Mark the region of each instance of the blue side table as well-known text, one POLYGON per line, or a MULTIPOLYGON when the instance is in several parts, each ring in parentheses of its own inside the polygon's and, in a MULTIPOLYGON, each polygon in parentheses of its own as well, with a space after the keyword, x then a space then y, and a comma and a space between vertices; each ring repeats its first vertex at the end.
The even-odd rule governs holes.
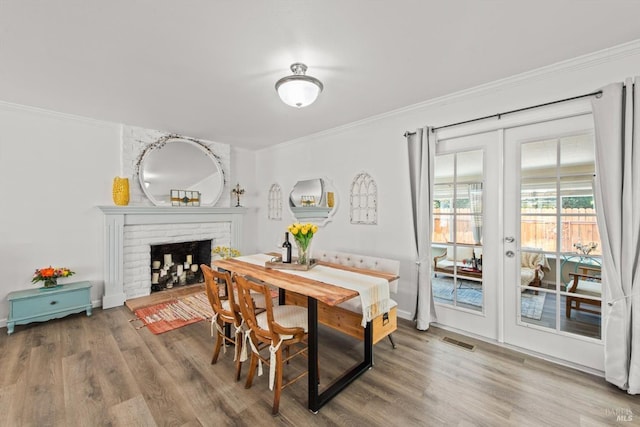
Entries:
POLYGON ((7 295, 9 303, 9 316, 7 322, 7 334, 13 333, 15 325, 27 324, 33 322, 42 322, 80 312, 86 311, 87 316, 91 316, 92 308, 90 295, 91 283, 87 281, 64 284, 52 289, 31 289, 12 292, 7 295))

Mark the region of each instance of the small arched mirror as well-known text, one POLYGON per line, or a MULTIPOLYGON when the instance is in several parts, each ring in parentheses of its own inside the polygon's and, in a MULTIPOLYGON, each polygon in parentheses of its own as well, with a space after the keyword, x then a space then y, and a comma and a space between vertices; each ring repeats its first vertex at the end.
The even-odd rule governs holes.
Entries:
POLYGON ((337 209, 337 195, 330 182, 325 178, 315 178, 311 179, 298 181, 294 186, 289 197, 289 207, 293 215, 298 222, 311 222, 321 226, 326 224, 331 220, 337 209))
POLYGON ((200 195, 200 206, 213 206, 221 196, 224 185, 224 176, 222 168, 218 160, 208 147, 196 141, 180 138, 163 138, 148 147, 142 155, 140 160, 138 172, 141 187, 146 195, 155 206, 171 206, 171 190, 199 191, 200 195))

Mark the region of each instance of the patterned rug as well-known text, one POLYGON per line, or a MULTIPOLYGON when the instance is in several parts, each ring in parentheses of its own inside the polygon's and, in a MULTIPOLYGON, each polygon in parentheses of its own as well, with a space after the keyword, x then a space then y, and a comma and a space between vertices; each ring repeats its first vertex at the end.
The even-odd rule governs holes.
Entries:
MULTIPOLYGON (((532 291, 527 290, 521 294, 521 314, 525 317, 537 320, 541 319, 545 301, 546 293, 540 291, 538 295, 534 295, 532 291)), ((482 286, 477 282, 462 280, 458 280, 457 299, 458 303, 466 304, 478 307, 482 307, 483 297, 482 286)), ((443 277, 436 277, 432 279, 433 293, 435 299, 444 302, 449 302, 453 301, 453 283, 451 278, 443 277)))
POLYGON ((179 328, 202 320, 209 319, 214 315, 205 292, 200 292, 175 300, 139 309, 135 311, 135 315, 145 324, 137 328, 138 329, 146 326, 152 333, 159 334, 179 328))

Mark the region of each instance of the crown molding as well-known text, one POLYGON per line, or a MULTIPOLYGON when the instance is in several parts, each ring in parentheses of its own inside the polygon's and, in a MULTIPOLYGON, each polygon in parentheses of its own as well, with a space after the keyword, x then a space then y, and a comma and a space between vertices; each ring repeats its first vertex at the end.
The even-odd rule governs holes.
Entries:
POLYGON ((8 102, 0 100, 0 108, 7 110, 17 110, 32 113, 39 114, 62 119, 71 120, 94 125, 105 126, 120 126, 120 123, 97 119, 66 113, 50 110, 43 108, 8 102))
POLYGON ((279 147, 285 147, 296 143, 339 133, 352 128, 410 112, 441 104, 449 103, 462 98, 473 96, 478 96, 492 92, 498 89, 502 90, 516 87, 533 82, 546 79, 557 72, 567 72, 594 67, 600 64, 624 58, 630 56, 640 55, 640 38, 629 42, 583 55, 501 79, 438 97, 380 114, 302 137, 287 141, 277 145, 279 147))

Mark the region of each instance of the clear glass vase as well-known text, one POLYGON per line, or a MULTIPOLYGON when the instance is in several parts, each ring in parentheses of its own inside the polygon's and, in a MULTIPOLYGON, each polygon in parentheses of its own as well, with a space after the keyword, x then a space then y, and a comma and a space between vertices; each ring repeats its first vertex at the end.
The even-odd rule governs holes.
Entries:
POLYGON ((57 286, 57 279, 56 277, 52 277, 50 278, 46 278, 44 281, 44 288, 52 288, 57 286))
POLYGON ((309 266, 311 262, 311 241, 309 241, 305 248, 303 245, 299 244, 298 243, 297 248, 298 256, 296 262, 298 264, 309 266))

